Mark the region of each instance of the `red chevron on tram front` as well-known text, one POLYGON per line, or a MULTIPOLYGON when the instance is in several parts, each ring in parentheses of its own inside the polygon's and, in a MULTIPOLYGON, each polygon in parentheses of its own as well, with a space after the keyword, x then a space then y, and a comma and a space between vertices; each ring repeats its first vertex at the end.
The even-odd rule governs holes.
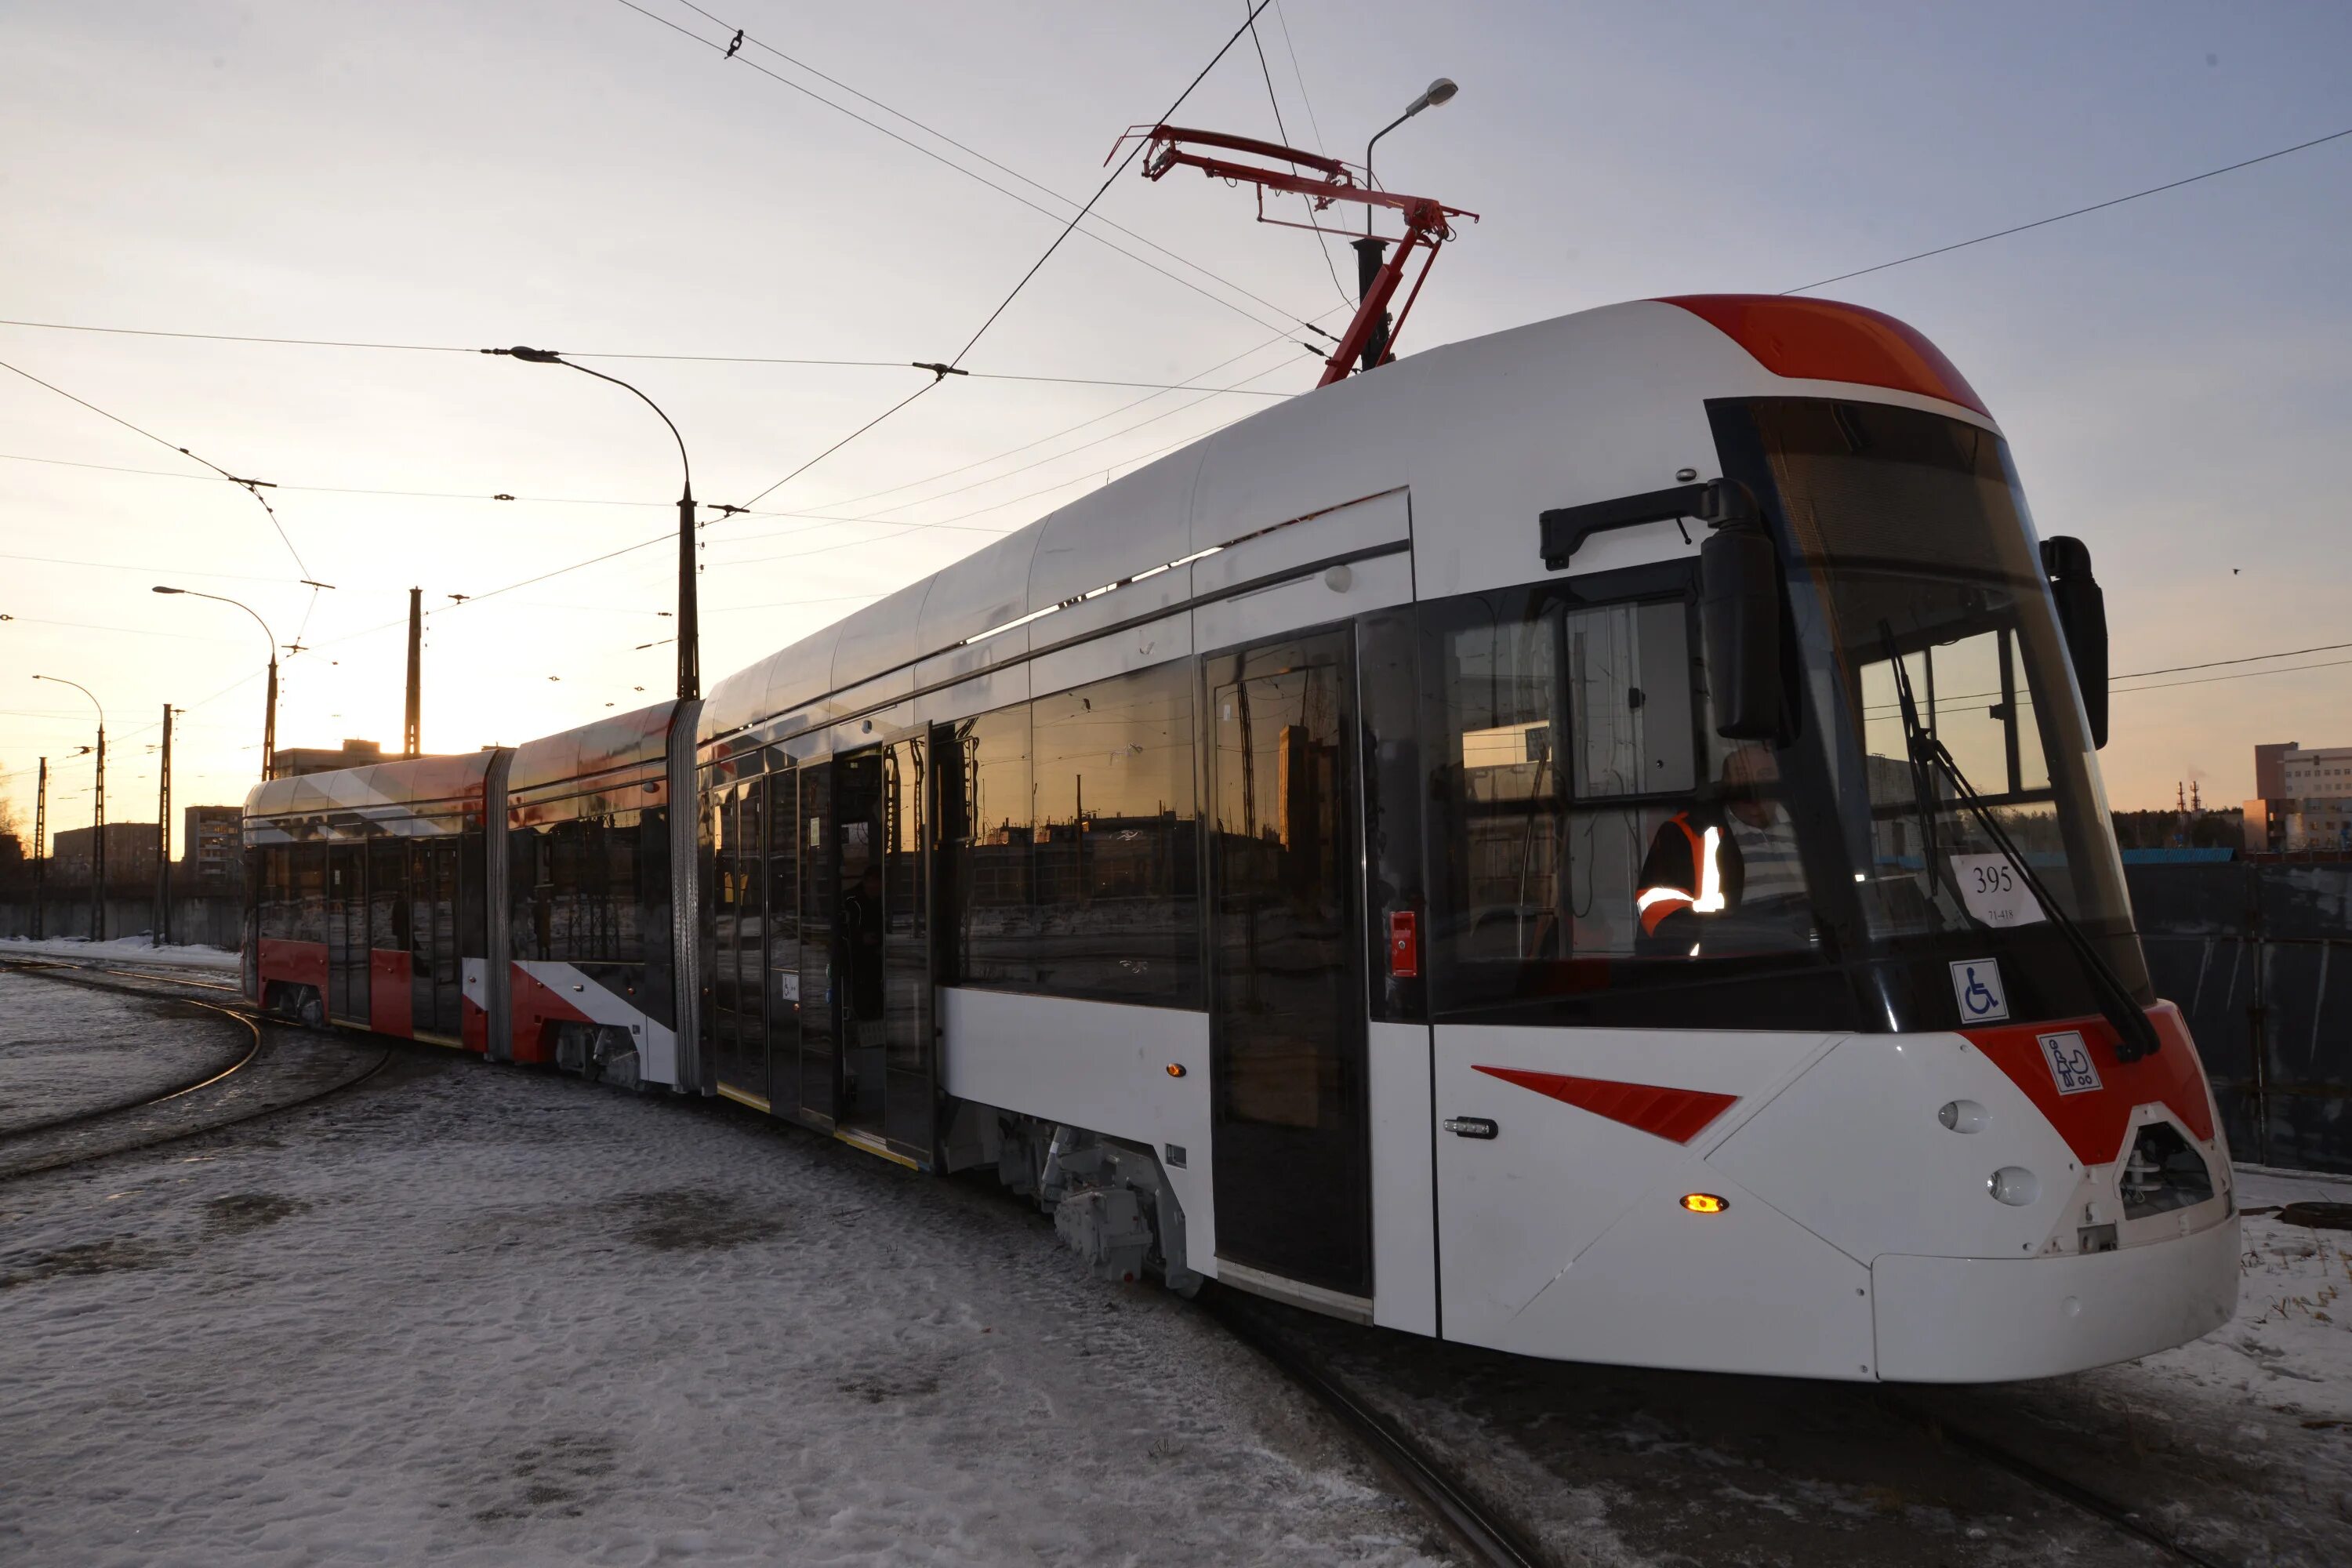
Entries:
POLYGON ((1738 1099, 1736 1095, 1599 1079, 1501 1067, 1474 1066, 1474 1069, 1662 1138, 1686 1144, 1738 1099))

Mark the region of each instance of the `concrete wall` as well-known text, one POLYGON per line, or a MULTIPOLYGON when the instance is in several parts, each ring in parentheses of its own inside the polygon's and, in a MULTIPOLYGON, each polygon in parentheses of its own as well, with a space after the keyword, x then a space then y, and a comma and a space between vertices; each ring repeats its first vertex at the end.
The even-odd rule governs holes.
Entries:
MULTIPOLYGON (((173 900, 170 932, 174 942, 203 944, 235 950, 241 944, 242 900, 224 897, 180 897, 173 900)), ((78 891, 53 892, 43 903, 41 931, 47 938, 85 937, 90 934, 92 910, 87 889, 78 891)), ((113 898, 107 900, 106 930, 109 939, 141 936, 152 927, 154 910, 152 898, 113 898)), ((30 936, 35 930, 33 903, 29 898, 0 899, 0 936, 30 936)))

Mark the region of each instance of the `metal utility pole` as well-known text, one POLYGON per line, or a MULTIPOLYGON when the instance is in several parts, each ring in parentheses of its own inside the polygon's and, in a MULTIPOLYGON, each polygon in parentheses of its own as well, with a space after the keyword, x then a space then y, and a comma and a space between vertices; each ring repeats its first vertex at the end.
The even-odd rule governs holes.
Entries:
POLYGON ((156 859, 155 914, 152 923, 152 945, 159 948, 170 942, 171 849, 173 707, 167 701, 163 708, 156 859))
POLYGON ((105 731, 102 720, 97 731, 94 809, 93 942, 105 942, 107 876, 107 847, 105 826, 105 731))
POLYGON ((264 737, 260 775, 265 781, 274 778, 276 714, 278 693, 278 644, 267 623, 249 606, 231 598, 166 585, 155 585, 152 591, 158 595, 192 596, 231 605, 251 616, 264 631, 268 647, 264 737))
POLYGON ((422 629, 421 588, 412 587, 410 594, 403 755, 412 759, 421 755, 421 646, 422 629))
POLYGON ((35 898, 32 935, 37 940, 43 937, 46 883, 46 866, 47 759, 44 755, 38 761, 34 849, 35 898))
POLYGON ((558 353, 518 345, 510 348, 481 350, 485 353, 512 357, 527 363, 562 365, 629 390, 661 417, 677 444, 686 475, 678 505, 679 534, 677 621, 677 699, 682 702, 699 699, 698 595, 695 571, 696 504, 691 492, 690 463, 681 434, 661 407, 633 384, 562 358, 558 353))
POLYGON ((98 712, 99 722, 95 746, 96 777, 93 834, 92 941, 104 941, 106 871, 106 845, 104 808, 105 731, 103 710, 93 693, 79 683, 61 678, 35 674, 32 679, 68 685, 89 699, 98 712))

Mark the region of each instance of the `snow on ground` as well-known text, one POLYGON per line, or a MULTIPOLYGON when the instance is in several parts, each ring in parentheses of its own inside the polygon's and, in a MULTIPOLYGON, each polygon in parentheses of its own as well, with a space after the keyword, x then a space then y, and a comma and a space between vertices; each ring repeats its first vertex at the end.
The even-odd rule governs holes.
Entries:
POLYGON ((253 1038, 243 1025, 167 1000, 99 991, 69 981, 0 971, 0 1136, 61 1117, 136 1102, 177 1089, 225 1069, 246 1056, 253 1038))
POLYGON ((1093 1282, 1037 1218, 982 1186, 923 1177, 730 1108, 642 1096, 417 1050, 355 1093, 208 1139, 0 1184, 0 1559, 42 1563, 1420 1563, 1444 1550, 1416 1512, 1384 1490, 1320 1414, 1192 1310, 1155 1289, 1093 1282))
POLYGON ((142 965, 221 971, 235 973, 240 965, 237 952, 197 944, 153 946, 146 937, 124 937, 96 943, 81 938, 36 940, 18 937, 0 938, 0 957, 43 956, 94 961, 134 962, 142 965))
POLYGON ((2176 1373, 2190 1383, 2233 1386, 2265 1403, 2287 1402, 2311 1417, 2352 1430, 2352 1231, 2316 1229, 2282 1222, 2275 1211, 2289 1204, 2310 1201, 2352 1203, 2352 1179, 2242 1166, 2238 1168, 2237 1193, 2242 1210, 2241 1282, 2237 1315, 2230 1324, 2200 1341, 2140 1363, 2159 1376, 2176 1373))

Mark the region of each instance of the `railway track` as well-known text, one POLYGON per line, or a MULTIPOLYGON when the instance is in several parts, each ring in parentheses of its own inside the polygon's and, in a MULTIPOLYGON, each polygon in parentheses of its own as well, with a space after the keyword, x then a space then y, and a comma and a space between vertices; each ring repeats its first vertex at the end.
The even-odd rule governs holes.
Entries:
POLYGON ((1373 1411, 1242 1306, 1231 1293, 1210 1288, 1198 1301, 1201 1309, 1222 1327, 1253 1349, 1328 1414, 1361 1446, 1374 1464, 1474 1561, 1493 1568, 1538 1568, 1549 1560, 1534 1549, 1519 1526, 1489 1509, 1410 1435, 1373 1411))
MULTIPOLYGON (((1440 1447, 1390 1414, 1323 1352, 1321 1322, 1211 1287, 1197 1306, 1223 1329, 1257 1352, 1352 1436, 1396 1489, 1420 1507, 1472 1562, 1496 1568, 1523 1568, 1585 1561, 1580 1553, 1549 1545, 1540 1521, 1517 1517, 1444 1456, 1440 1447)), ((1922 1433, 1939 1457, 1956 1453, 2028 1488, 2058 1510, 2105 1531, 2119 1551, 2115 1562, 2184 1563, 2193 1568, 2237 1568, 2155 1527, 2141 1511, 1892 1390, 1864 1391, 1823 1385, 1829 1401, 1862 1393, 1864 1404, 1922 1433)), ((1972 1562, 1975 1554, 1937 1552, 1921 1540, 1919 1561, 1972 1562)), ((1496 1417, 1496 1445, 1513 1442, 1519 1426, 1496 1417)), ((1679 1560, 1708 1561, 1708 1555, 1669 1552, 1679 1560)), ((1799 1561, 1845 1561, 1801 1552, 1799 1561)), ((1984 1560, 2006 1561, 2005 1548, 1995 1548, 1984 1560)), ((1732 1388, 1755 1380, 1725 1379, 1732 1388)), ((1792 1417, 1801 1424, 1815 1418, 1809 1414, 1792 1417)), ((1689 1381, 1704 1374, 1667 1374, 1689 1381)))
POLYGON ((131 994, 163 995, 229 1019, 250 1033, 252 1045, 231 1067, 135 1100, 71 1112, 0 1134, 0 1181, 88 1163, 217 1131, 326 1099, 362 1083, 383 1069, 394 1055, 392 1047, 353 1048, 354 1037, 313 1033, 261 1019, 247 1009, 178 994, 177 988, 227 989, 208 982, 51 960, 0 958, 0 971, 131 994))

